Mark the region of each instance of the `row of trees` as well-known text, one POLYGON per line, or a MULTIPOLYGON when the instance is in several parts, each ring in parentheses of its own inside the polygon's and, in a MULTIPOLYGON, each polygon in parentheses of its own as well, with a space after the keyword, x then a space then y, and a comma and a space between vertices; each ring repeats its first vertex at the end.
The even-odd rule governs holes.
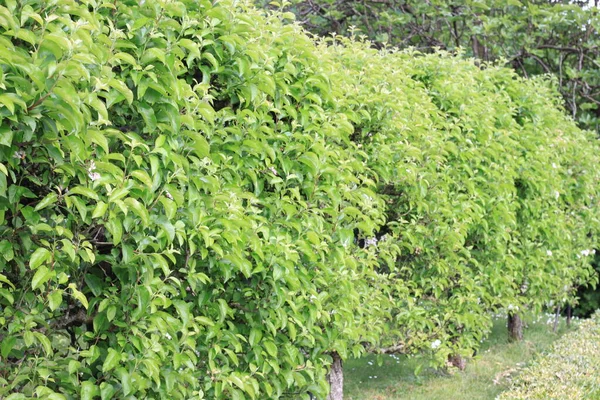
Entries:
POLYGON ((58 1, 0 2, 0 250, 0 395, 9 399, 211 398, 341 398, 342 359, 366 352, 432 353, 437 367, 450 362, 461 368, 491 327, 490 310, 539 307, 548 301, 568 301, 577 285, 594 279, 588 261, 598 228, 598 148, 592 134, 580 130, 564 113, 550 82, 540 79, 527 80, 498 65, 480 65, 448 55, 373 49, 366 43, 352 39, 311 40, 284 12, 264 15, 245 3, 206 0, 99 3, 92 0, 58 1))

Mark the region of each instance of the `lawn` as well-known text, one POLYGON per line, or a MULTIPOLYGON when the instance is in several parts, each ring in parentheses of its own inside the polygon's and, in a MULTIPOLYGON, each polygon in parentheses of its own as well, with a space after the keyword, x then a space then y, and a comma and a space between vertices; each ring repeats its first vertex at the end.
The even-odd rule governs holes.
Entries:
POLYGON ((555 334, 552 330, 552 316, 544 315, 536 318, 530 317, 525 319, 527 326, 524 332, 524 340, 519 343, 508 343, 505 318, 496 320, 492 331, 476 357, 469 362, 465 372, 447 373, 435 371, 426 367, 428 360, 391 355, 384 356, 382 365, 378 365, 376 356, 371 355, 358 359, 350 359, 344 364, 345 383, 344 390, 346 399, 357 400, 379 399, 383 400, 408 399, 413 400, 458 399, 462 400, 493 399, 509 385, 509 378, 517 374, 536 356, 549 350, 553 342, 570 329, 566 327, 563 319, 555 334), (424 365, 418 375, 414 374, 415 368, 420 365, 424 365))

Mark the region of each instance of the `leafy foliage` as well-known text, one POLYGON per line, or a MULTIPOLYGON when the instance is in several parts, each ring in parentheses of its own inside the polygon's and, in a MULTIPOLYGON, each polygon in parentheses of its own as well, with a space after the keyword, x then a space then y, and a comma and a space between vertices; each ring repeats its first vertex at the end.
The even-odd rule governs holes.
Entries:
POLYGON ((566 334, 554 344, 552 351, 533 364, 513 381, 511 389, 501 394, 497 399, 571 399, 594 398, 598 395, 600 382, 598 381, 599 373, 600 357, 598 344, 600 343, 600 322, 597 312, 592 318, 583 321, 576 331, 566 334))
POLYGON ((447 57, 443 54, 423 56, 411 52, 377 51, 355 42, 341 40, 342 44, 322 48, 335 60, 328 63, 338 92, 338 105, 344 109, 355 126, 353 138, 369 156, 369 167, 378 174, 378 191, 387 201, 387 222, 378 235, 381 261, 380 273, 386 273, 396 301, 390 322, 392 343, 402 342, 404 351, 435 348, 440 364, 452 353, 470 354, 490 327, 489 311, 499 308, 542 307, 547 301, 565 301, 572 296, 574 284, 595 279, 589 261, 594 242, 589 234, 598 230, 598 221, 595 215, 598 177, 592 169, 597 155, 588 146, 595 141, 590 133, 581 133, 558 109, 560 101, 547 83, 541 80, 523 80, 509 70, 491 65, 481 69, 472 62, 447 57), (404 282, 400 288, 394 289, 394 281, 404 282))
POLYGON ((336 118, 325 113, 321 105, 328 95, 327 79, 314 72, 314 45, 293 26, 282 26, 279 17, 259 18, 256 12, 225 2, 213 6, 210 2, 118 2, 115 7, 107 3, 59 1, 47 6, 45 2, 2 4, 1 56, 3 90, 0 200, 2 258, 2 397, 11 392, 72 397, 246 398, 292 396, 308 392, 325 394, 326 350, 344 350, 362 311, 361 290, 370 271, 351 251, 353 228, 369 233, 382 218, 378 201, 362 202, 372 185, 351 146, 342 146, 336 118))
POLYGON ((324 397, 328 390, 325 377, 334 351, 343 357, 391 345, 401 352, 423 351, 434 341, 438 365, 450 354, 471 352, 490 324, 486 311, 509 305, 538 305, 545 301, 568 299, 573 284, 591 278, 586 258, 578 258, 597 229, 597 150, 590 138, 561 113, 555 93, 544 80, 524 81, 500 66, 484 68, 449 56, 371 50, 363 43, 347 42, 316 45, 297 25, 284 24, 290 14, 262 14, 244 3, 199 1, 49 2, 0 2, 0 116, 0 340, 0 395, 9 398, 238 398, 324 397))
MULTIPOLYGON (((590 129, 598 129, 600 93, 599 77, 597 71, 600 58, 598 40, 599 15, 597 7, 590 7, 589 1, 551 0, 454 0, 450 1, 388 0, 366 0, 356 1, 334 0, 293 0, 283 2, 285 7, 295 14, 299 22, 310 31, 322 36, 335 34, 342 35, 357 31, 373 41, 375 46, 414 47, 421 51, 432 52, 436 49, 455 51, 462 47, 466 55, 487 62, 501 59, 524 76, 552 74, 557 78, 556 82, 569 111, 581 126, 590 129)), ((262 0, 256 3, 265 7, 271 2, 262 0)))

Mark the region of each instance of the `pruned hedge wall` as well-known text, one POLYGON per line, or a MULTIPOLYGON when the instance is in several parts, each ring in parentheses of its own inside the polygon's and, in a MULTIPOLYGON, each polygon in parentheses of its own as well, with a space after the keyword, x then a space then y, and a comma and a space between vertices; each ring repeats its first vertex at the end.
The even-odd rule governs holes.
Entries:
POLYGON ((328 390, 326 376, 334 351, 343 358, 385 348, 403 352, 434 351, 441 366, 450 355, 471 353, 489 327, 488 311, 503 307, 532 306, 568 298, 575 283, 591 279, 585 252, 593 246, 597 229, 597 143, 565 117, 548 82, 520 80, 509 70, 492 66, 481 68, 446 54, 430 55, 372 50, 358 41, 316 43, 282 13, 263 15, 241 1, 123 1, 0 1, 0 340, 0 396, 12 399, 34 397, 61 398, 324 398, 328 390))

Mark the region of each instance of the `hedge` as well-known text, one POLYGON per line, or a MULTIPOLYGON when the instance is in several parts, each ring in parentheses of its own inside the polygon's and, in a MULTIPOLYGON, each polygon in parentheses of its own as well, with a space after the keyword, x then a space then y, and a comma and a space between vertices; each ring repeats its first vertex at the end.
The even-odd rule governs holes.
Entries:
POLYGON ((537 360, 514 379, 510 389, 498 396, 498 400, 519 399, 591 399, 600 397, 600 313, 596 312, 591 318, 582 321, 577 330, 566 334, 554 343, 551 351, 537 360))
POLYGON ((579 130, 563 113, 550 82, 522 80, 509 70, 493 66, 482 68, 444 53, 428 56, 370 49, 365 42, 316 43, 282 13, 262 14, 242 1, 121 1, 33 1, 0 3, 0 291, 0 396, 10 399, 40 398, 324 398, 329 390, 327 376, 332 360, 371 351, 436 352, 436 366, 455 354, 471 354, 489 327, 488 311, 513 305, 535 307, 548 300, 568 300, 576 283, 591 280, 588 258, 580 255, 592 247, 597 227, 598 148, 590 133, 579 130))
POLYGON ((444 343, 435 350, 439 365, 454 353, 470 355, 491 327, 490 312, 502 308, 515 310, 523 307, 540 310, 548 301, 563 302, 572 298, 576 284, 596 279, 589 264, 595 240, 589 233, 598 232, 597 203, 598 176, 594 167, 599 154, 589 151, 598 144, 592 132, 582 132, 562 112, 557 94, 550 81, 521 79, 513 71, 491 64, 481 68, 473 62, 444 54, 423 55, 413 51, 373 50, 365 43, 337 38, 320 49, 333 60, 326 63, 337 96, 336 105, 354 124, 353 140, 368 154, 368 166, 376 173, 378 192, 386 201, 386 223, 377 235, 380 261, 379 272, 390 279, 384 290, 391 290, 394 301, 388 323, 391 346, 402 344, 405 352, 429 350, 436 339, 444 343))

